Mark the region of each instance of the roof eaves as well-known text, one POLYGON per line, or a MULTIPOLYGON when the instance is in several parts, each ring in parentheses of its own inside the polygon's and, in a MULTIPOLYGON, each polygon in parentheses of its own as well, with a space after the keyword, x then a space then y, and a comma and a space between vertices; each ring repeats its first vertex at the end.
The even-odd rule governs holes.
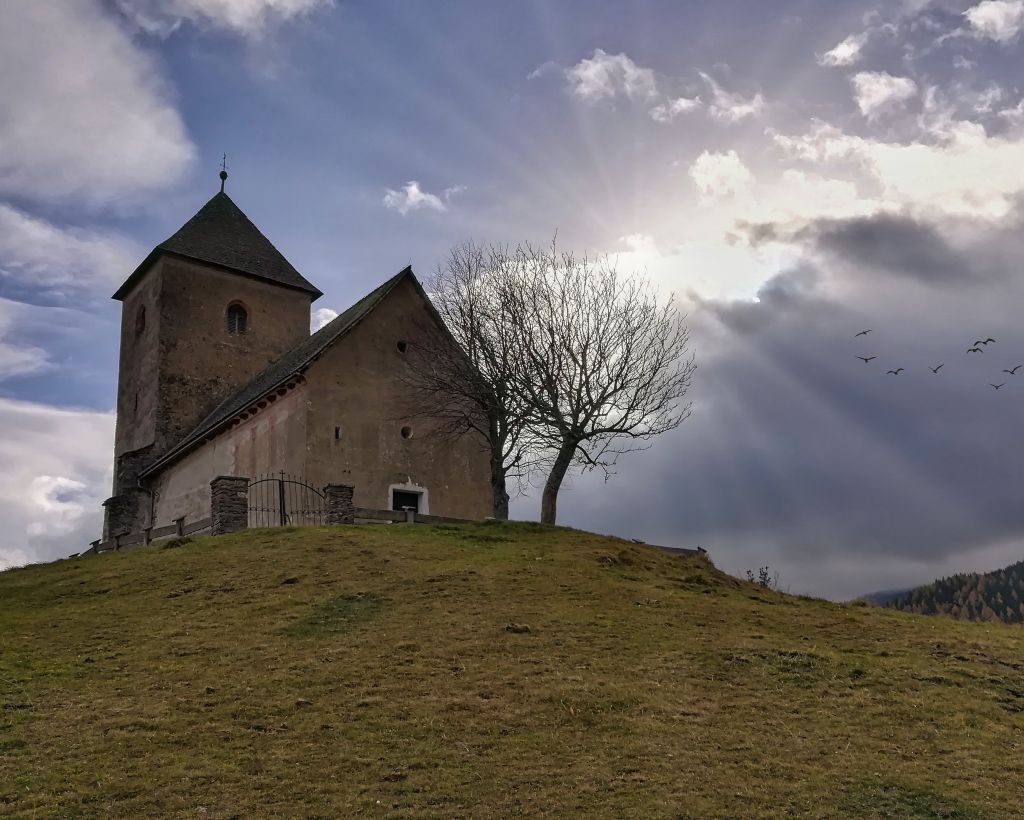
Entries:
POLYGON ((246 270, 207 260, 177 251, 170 250, 157 246, 140 264, 111 297, 115 300, 122 301, 143 275, 157 260, 161 256, 167 256, 201 264, 205 266, 237 274, 288 289, 308 293, 312 302, 320 298, 324 294, 313 285, 308 288, 280 281, 276 279, 256 274, 246 270))

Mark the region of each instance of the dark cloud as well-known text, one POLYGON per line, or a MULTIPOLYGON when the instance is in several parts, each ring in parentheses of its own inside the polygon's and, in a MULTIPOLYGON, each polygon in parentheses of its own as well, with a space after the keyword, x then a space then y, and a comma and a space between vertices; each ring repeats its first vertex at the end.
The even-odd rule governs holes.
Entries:
POLYGON ((939 228, 906 215, 878 214, 864 217, 816 222, 795 234, 797 241, 811 241, 820 252, 854 266, 865 274, 907 276, 927 283, 947 285, 962 285, 977 281, 978 273, 972 266, 970 257, 947 241, 939 228))
POLYGON ((580 478, 560 504, 565 522, 678 545, 706 544, 719 564, 734 571, 771 562, 796 589, 839 597, 927 580, 948 570, 1016 560, 1024 550, 1024 506, 1020 502, 1022 468, 1017 446, 1024 401, 1024 369, 1014 376, 1000 372, 1024 361, 1024 333, 1016 307, 1024 300, 1024 281, 996 263, 1016 254, 1016 217, 978 234, 976 225, 967 225, 984 254, 957 254, 939 227, 903 218, 876 218, 814 223, 803 230, 807 262, 767 282, 754 302, 701 302, 690 315, 699 368, 693 391, 694 415, 680 429, 655 442, 651 450, 625 459, 610 484, 580 478), (966 354, 966 346, 987 335, 998 339, 981 354, 966 354), (955 277, 989 286, 974 288, 932 287, 955 277), (898 377, 885 374, 894 367, 906 368, 898 377), (866 327, 874 331, 863 338, 853 335, 866 327), (868 365, 856 355, 877 355, 868 365), (943 363, 938 375, 927 368, 943 363), (841 273, 832 263, 843 257, 841 273), (997 392, 989 383, 1007 384, 997 392))

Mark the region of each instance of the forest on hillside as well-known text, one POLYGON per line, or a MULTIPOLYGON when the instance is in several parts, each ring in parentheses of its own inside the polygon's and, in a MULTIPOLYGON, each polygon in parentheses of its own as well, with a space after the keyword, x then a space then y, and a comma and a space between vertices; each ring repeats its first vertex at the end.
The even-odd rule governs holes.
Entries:
POLYGON ((975 573, 954 575, 914 589, 886 602, 885 606, 912 613, 929 615, 940 614, 963 620, 984 621, 998 621, 1015 624, 1024 623, 1024 560, 999 570, 983 574, 975 573))

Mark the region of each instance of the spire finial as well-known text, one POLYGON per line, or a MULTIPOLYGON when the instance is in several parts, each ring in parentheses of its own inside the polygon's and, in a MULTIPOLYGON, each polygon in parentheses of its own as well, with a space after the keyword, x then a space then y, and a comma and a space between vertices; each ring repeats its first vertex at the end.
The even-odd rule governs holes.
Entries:
POLYGON ((224 193, 225 183, 228 177, 226 161, 226 153, 224 153, 222 161, 222 167, 220 172, 219 177, 221 181, 221 187, 220 189, 221 193, 224 193))

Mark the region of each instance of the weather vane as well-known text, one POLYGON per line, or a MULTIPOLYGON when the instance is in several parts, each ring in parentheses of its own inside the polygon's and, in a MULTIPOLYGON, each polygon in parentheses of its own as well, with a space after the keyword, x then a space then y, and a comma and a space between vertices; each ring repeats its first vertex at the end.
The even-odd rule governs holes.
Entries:
POLYGON ((228 176, 227 172, 226 157, 226 152, 223 156, 221 170, 219 175, 221 182, 221 193, 224 193, 225 183, 228 176))

